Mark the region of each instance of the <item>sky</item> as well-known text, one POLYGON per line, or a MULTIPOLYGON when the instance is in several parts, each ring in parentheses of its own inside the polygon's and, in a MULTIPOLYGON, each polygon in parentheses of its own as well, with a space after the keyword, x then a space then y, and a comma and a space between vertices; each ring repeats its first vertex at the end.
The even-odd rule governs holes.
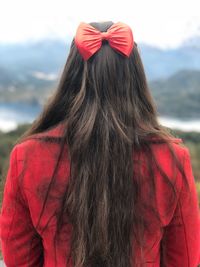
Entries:
POLYGON ((111 20, 115 22, 121 21, 128 24, 132 29, 135 41, 142 42, 162 48, 177 47, 187 39, 195 35, 200 36, 200 17, 199 13, 200 7, 200 0, 131 0, 125 0, 121 1, 113 0, 102 0, 98 1, 92 0, 73 0, 69 1, 65 0, 0 0, 0 43, 12 43, 28 41, 35 41, 46 38, 60 38, 64 40, 68 40, 74 36, 78 24, 82 21, 86 22, 111 20))

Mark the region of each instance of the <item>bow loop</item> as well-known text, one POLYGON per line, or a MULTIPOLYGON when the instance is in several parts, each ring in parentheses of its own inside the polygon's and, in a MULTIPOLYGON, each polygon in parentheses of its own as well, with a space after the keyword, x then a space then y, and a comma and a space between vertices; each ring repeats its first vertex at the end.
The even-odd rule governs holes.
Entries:
POLYGON ((133 35, 132 32, 131 28, 127 25, 121 22, 115 23, 106 31, 108 32, 101 32, 89 24, 83 22, 79 24, 76 34, 75 39, 75 43, 80 53, 86 61, 101 48, 102 44, 102 40, 108 40, 110 46, 115 50, 120 52, 126 56, 129 57, 130 54, 132 50, 134 43, 133 35))

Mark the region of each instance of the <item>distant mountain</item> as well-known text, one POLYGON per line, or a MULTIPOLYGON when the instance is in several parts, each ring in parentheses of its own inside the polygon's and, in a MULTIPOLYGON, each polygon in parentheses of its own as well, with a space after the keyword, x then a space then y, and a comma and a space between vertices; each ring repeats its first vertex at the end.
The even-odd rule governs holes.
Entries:
POLYGON ((40 41, 35 42, 31 42, 8 44, 0 44, 0 66, 12 72, 20 74, 22 70, 26 74, 31 71, 54 72, 58 72, 60 68, 64 63, 69 51, 69 44, 64 42, 63 40, 55 39, 56 40, 49 39, 45 39, 40 41))
POLYGON ((200 70, 200 40, 198 39, 195 46, 188 41, 187 46, 184 44, 178 48, 170 49, 160 49, 143 44, 140 45, 140 51, 143 61, 146 73, 149 80, 152 80, 169 77, 177 72, 185 69, 190 70, 200 70))
POLYGON ((53 90, 64 65, 66 59, 69 51, 69 45, 61 40, 50 40, 46 39, 38 42, 31 42, 12 44, 0 44, 0 102, 19 101, 24 100, 33 102, 38 101, 42 104, 45 98, 51 89, 53 90), (40 98, 38 100, 38 94, 40 94, 40 98))
MULTIPOLYGON (((161 49, 144 44, 138 45, 152 92, 156 99, 159 111, 162 115, 166 115, 176 117, 200 118, 200 37, 194 36, 183 43, 180 47, 172 49, 161 49)), ((60 40, 45 39, 38 42, 30 42, 14 44, 0 44, 0 102, 5 102, 24 101, 32 104, 36 103, 43 104, 49 95, 57 86, 60 75, 66 61, 69 51, 70 44, 69 40, 64 41, 60 40)))
MULTIPOLYGON (((180 118, 184 119, 200 119, 200 71, 183 70, 175 74, 168 78, 156 80, 151 82, 149 82, 149 86, 153 96, 154 96, 158 109, 160 115, 164 116, 180 118)), ((17 89, 14 87, 9 87, 8 90, 0 90, 0 103, 13 102, 21 102, 28 103, 32 105, 43 105, 48 98, 52 92, 56 90, 57 81, 48 80, 39 80, 33 76, 28 82, 20 85, 19 84, 17 89)))
POLYGON ((165 116, 182 118, 195 119, 200 119, 200 71, 183 70, 177 73, 166 79, 154 81, 150 83, 150 88, 154 97, 155 97, 156 103, 160 114, 165 116))
MULTIPOLYGON (((10 80, 10 86, 14 82, 27 80, 27 75, 31 75, 32 72, 41 72, 47 75, 52 74, 54 75, 60 73, 66 61, 68 54, 71 40, 66 40, 66 42, 60 39, 45 39, 35 42, 29 42, 13 44, 0 44, 0 85, 2 85, 1 77, 5 75, 8 79, 3 78, 6 85, 10 80)), ((145 44, 138 44, 142 59, 143 60, 147 76, 149 80, 153 80, 162 78, 166 78, 183 69, 196 70, 200 70, 200 37, 196 36, 187 40, 178 48, 170 49, 161 49, 145 44)))
MULTIPOLYGON (((187 39, 183 42, 181 46, 183 47, 181 48, 188 48, 192 49, 190 48, 196 49, 200 49, 200 35, 195 35, 187 39)), ((200 32, 200 27, 199 29, 199 34, 200 32)))

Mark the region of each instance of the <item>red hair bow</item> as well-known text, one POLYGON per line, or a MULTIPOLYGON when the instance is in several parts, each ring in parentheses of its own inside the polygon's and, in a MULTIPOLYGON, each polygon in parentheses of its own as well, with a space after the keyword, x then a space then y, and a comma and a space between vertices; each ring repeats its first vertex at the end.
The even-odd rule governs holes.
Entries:
POLYGON ((121 22, 116 23, 111 26, 107 31, 108 32, 101 32, 89 24, 82 22, 78 26, 75 38, 75 43, 80 53, 86 61, 101 48, 103 38, 104 39, 106 39, 111 47, 116 50, 119 51, 126 56, 129 57, 130 54, 132 50, 134 43, 133 35, 132 32, 131 28, 127 25, 121 22))

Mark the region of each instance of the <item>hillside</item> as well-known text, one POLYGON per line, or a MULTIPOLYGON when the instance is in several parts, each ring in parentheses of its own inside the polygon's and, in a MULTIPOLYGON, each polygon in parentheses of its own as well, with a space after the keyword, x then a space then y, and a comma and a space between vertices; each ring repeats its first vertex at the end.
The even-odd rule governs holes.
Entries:
MULTIPOLYGON (((0 44, 0 103, 17 102, 21 102, 30 103, 31 105, 38 104, 42 106, 52 92, 56 90, 61 72, 63 68, 69 51, 69 47, 71 40, 64 41, 59 39, 46 39, 36 42, 31 42, 7 44, 0 44)), ((200 38, 196 36, 187 40, 179 47, 171 49, 162 49, 145 44, 138 44, 140 53, 142 58, 149 83, 153 96, 155 97, 160 115, 170 116, 180 118, 196 119, 200 118, 200 38)))
POLYGON ((186 71, 181 71, 166 79, 158 80, 150 83, 150 87, 153 95, 155 97, 158 109, 160 114, 172 117, 174 116, 179 118, 198 119, 200 118, 200 71, 196 71, 184 70, 186 71))
MULTIPOLYGON (((158 109, 160 115, 178 118, 187 119, 200 119, 200 71, 188 70, 183 70, 171 76, 171 77, 150 82, 149 84, 152 94, 155 98, 158 109)), ((53 81, 51 80, 40 80, 35 77, 30 77, 27 81, 16 83, 16 85, 7 87, 7 90, 2 90, 0 87, 0 103, 17 102, 21 102, 28 103, 32 105, 43 105, 51 93, 56 90, 58 84, 58 80, 53 81)))

